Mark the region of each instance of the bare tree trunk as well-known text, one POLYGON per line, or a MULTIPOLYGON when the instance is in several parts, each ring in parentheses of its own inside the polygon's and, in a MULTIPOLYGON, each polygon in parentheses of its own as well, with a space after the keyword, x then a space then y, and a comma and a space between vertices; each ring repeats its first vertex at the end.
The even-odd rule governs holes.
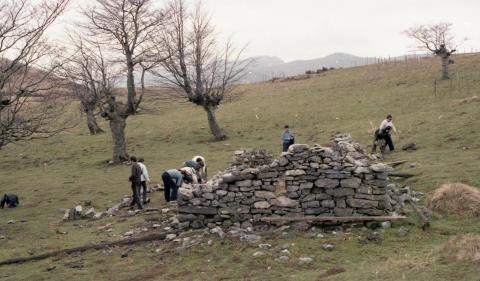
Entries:
POLYGON ((133 70, 134 72, 134 66, 131 55, 127 55, 127 89, 128 93, 127 98, 128 96, 127 105, 127 112, 130 114, 134 115, 136 112, 136 102, 135 104, 136 97, 135 84, 133 70))
POLYGON ((87 125, 91 135, 94 135, 103 132, 103 131, 98 125, 96 121, 95 116, 93 110, 89 109, 86 109, 85 112, 86 112, 87 120, 87 125))
POLYGON ((227 137, 226 136, 222 131, 219 125, 218 124, 215 111, 216 111, 216 107, 212 106, 205 106, 204 108, 207 113, 208 119, 209 127, 216 140, 223 140, 227 137))
POLYGON ((441 57, 442 65, 442 79, 449 79, 448 70, 449 61, 449 57, 447 56, 443 56, 441 57))
POLYGON ((112 135, 113 143, 113 157, 112 159, 113 163, 121 163, 128 160, 128 154, 126 148, 125 131, 126 123, 126 119, 118 115, 111 118, 110 123, 110 127, 112 135))

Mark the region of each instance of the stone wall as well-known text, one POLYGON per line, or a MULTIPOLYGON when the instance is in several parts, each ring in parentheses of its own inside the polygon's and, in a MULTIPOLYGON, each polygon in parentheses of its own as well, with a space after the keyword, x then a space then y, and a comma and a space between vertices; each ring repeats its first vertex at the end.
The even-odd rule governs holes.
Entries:
POLYGON ((271 216, 293 216, 316 215, 329 216, 386 215, 392 208, 386 194, 386 188, 388 184, 388 173, 393 168, 381 163, 375 163, 365 153, 360 144, 356 142, 348 135, 337 135, 330 147, 314 146, 299 144, 291 146, 288 152, 275 159, 264 150, 250 150, 236 151, 231 167, 214 177, 205 184, 185 187, 180 189, 178 203, 178 218, 182 226, 196 228, 219 225, 227 227, 233 224, 240 224, 244 226, 261 223, 261 218, 271 216))

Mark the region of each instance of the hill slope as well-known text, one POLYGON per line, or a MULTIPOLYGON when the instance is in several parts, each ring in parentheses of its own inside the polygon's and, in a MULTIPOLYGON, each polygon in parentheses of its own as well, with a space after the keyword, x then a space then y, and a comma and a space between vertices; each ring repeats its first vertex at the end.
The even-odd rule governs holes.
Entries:
MULTIPOLYGON (((404 183, 418 191, 429 192, 439 184, 449 181, 460 181, 480 187, 480 161, 480 111, 478 102, 462 103, 462 99, 480 94, 480 55, 457 56, 451 70, 453 79, 438 82, 434 93, 434 82, 440 71, 439 61, 432 59, 366 66, 332 71, 306 80, 275 83, 268 82, 242 86, 233 101, 221 106, 217 117, 230 138, 223 142, 210 142, 205 113, 199 108, 188 105, 166 105, 149 96, 145 105, 149 109, 163 108, 154 115, 145 113, 128 119, 127 130, 129 153, 144 156, 154 183, 161 181, 160 175, 163 170, 177 166, 194 155, 200 154, 206 157, 211 172, 225 168, 234 150, 240 147, 266 148, 276 154, 280 152, 280 134, 284 124, 289 124, 296 134, 296 142, 326 144, 334 132, 349 132, 367 147, 371 141, 370 121, 377 126, 387 113, 394 114, 394 121, 402 136, 396 140, 397 147, 415 141, 420 149, 413 152, 400 151, 386 155, 386 161, 405 160, 416 165, 400 168, 418 175, 404 183)), ((441 259, 440 250, 448 239, 459 233, 480 233, 479 219, 457 218, 438 218, 433 222, 431 231, 423 232, 411 224, 417 220, 413 217, 401 225, 412 229, 407 237, 397 237, 395 228, 382 231, 383 242, 379 244, 359 244, 357 237, 363 235, 361 230, 337 234, 325 234, 324 238, 310 238, 301 232, 290 231, 285 234, 272 235, 268 242, 279 247, 286 243, 292 244, 290 261, 284 264, 273 260, 279 254, 273 250, 263 257, 252 259, 257 247, 228 239, 223 242, 211 237, 213 245, 209 246, 204 242, 184 252, 175 252, 176 243, 148 243, 131 249, 117 248, 16 266, 1 268, 3 280, 160 280, 323 280, 327 269, 342 268, 345 272, 330 276, 329 280, 474 280, 480 274, 478 264, 462 260, 441 259), (298 266, 295 261, 299 256, 314 256, 314 263, 308 266, 298 266), (336 243, 336 251, 326 253, 321 248, 321 243, 336 243), (127 251, 127 258, 120 258, 127 251)), ((110 157, 111 141, 109 133, 90 137, 85 128, 80 127, 49 139, 10 146, 0 152, 0 194, 9 191, 19 193, 21 200, 20 208, 1 210, 0 231, 2 249, 0 259, 22 256, 86 243, 117 239, 133 227, 155 218, 156 216, 112 217, 93 222, 83 221, 62 223, 59 208, 68 208, 85 200, 91 200, 96 209, 104 209, 129 192, 128 166, 107 166, 106 161, 110 157), (16 223, 6 224, 12 218, 16 223)), ((167 208, 160 195, 153 195, 152 207, 167 208)))

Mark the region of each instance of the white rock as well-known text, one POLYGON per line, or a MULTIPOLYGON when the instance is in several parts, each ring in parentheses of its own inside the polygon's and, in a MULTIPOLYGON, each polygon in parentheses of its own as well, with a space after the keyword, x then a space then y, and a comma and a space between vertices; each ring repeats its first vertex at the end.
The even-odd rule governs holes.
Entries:
POLYGON ((261 243, 263 244, 259 244, 258 246, 261 250, 262 249, 266 250, 271 248, 272 246, 271 244, 265 243, 261 243))
POLYGON ((309 264, 313 262, 313 258, 311 257, 300 257, 299 260, 299 265, 304 265, 309 264))
POLYGON ((275 260, 282 262, 287 262, 289 259, 289 257, 287 256, 281 256, 275 260))
POLYGON ((280 252, 284 255, 290 255, 290 251, 288 249, 284 249, 280 252))
POLYGON ((213 234, 217 234, 219 237, 219 238, 223 239, 225 238, 225 234, 222 229, 218 226, 217 226, 213 228, 209 231, 213 234))
POLYGON ((256 257, 260 257, 265 255, 265 253, 261 251, 258 251, 252 254, 254 255, 251 256, 256 257))
POLYGON ((166 241, 170 241, 176 238, 177 235, 172 233, 171 234, 167 234, 165 239, 166 241))

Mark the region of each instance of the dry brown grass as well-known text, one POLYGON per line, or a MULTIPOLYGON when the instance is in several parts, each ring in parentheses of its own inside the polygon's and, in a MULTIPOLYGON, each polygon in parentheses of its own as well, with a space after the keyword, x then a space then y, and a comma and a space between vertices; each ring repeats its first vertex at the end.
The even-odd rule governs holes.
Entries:
POLYGON ((465 98, 460 100, 459 104, 468 104, 474 102, 480 102, 480 97, 475 95, 467 98, 465 98))
POLYGON ((457 260, 458 261, 480 261, 480 235, 474 234, 464 234, 460 235, 457 235, 448 240, 445 245, 441 248, 440 252, 444 258, 457 260))
POLYGON ((475 217, 480 216, 480 189, 461 183, 447 183, 449 184, 444 184, 434 191, 432 196, 428 201, 429 208, 435 212, 442 214, 475 217))

